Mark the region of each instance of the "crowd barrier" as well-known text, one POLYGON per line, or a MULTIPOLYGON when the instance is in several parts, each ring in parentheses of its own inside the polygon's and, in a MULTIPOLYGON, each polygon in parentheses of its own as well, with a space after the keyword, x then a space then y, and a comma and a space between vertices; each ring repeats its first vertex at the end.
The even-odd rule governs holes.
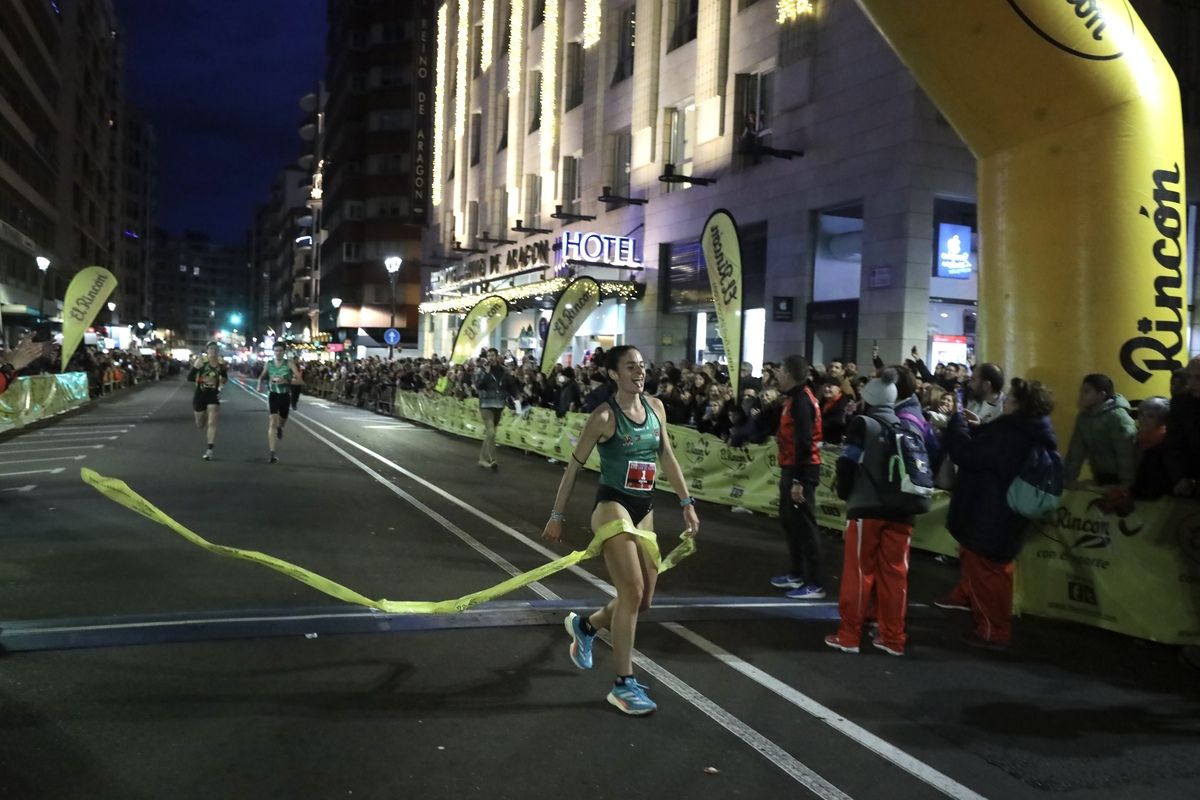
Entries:
MULTIPOLYGON (((1133 636, 1171 644, 1200 644, 1200 503, 1173 499, 1138 503, 1134 511, 1124 516, 1106 510, 1094 492, 1067 492, 1058 512, 1029 526, 1026 545, 1017 563, 1015 611, 1082 623, 1133 636)), ((671 424, 667 430, 694 497, 774 516, 777 512, 779 471, 774 443, 733 448, 715 437, 671 424)), ((531 408, 519 416, 506 408, 497 430, 497 443, 566 462, 586 422, 586 414, 569 414, 560 420, 550 409, 531 408)), ((445 431, 478 440, 484 435, 477 402, 397 390, 393 414, 445 431)), ((916 548, 941 555, 957 555, 957 544, 944 528, 950 495, 938 491, 931 511, 918 518, 911 545, 916 548)), ((824 528, 843 530, 845 505, 831 490, 837 450, 822 452, 822 478, 817 494, 817 519, 824 528)), ((585 467, 599 471, 599 456, 594 450, 585 467)), ((660 478, 659 488, 671 490, 660 478)))
POLYGON ((83 405, 90 398, 87 373, 76 372, 62 374, 21 377, 0 396, 0 432, 6 432, 83 405))

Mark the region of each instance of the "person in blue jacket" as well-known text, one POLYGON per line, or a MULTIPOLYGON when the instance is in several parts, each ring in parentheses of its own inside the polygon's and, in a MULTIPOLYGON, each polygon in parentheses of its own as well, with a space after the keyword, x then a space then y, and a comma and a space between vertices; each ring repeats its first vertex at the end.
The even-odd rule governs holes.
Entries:
POLYGON ((1049 416, 1054 407, 1053 394, 1039 382, 1013 379, 1001 416, 986 425, 969 426, 962 412, 955 413, 949 423, 943 447, 958 468, 956 489, 952 494, 947 523, 948 531, 961 544, 961 581, 948 597, 934 604, 945 609, 970 610, 976 628, 964 636, 965 644, 993 648, 1005 648, 1010 644, 1014 561, 1021 547, 1026 520, 1007 505, 1007 490, 1036 444, 1056 452, 1057 441, 1049 416))

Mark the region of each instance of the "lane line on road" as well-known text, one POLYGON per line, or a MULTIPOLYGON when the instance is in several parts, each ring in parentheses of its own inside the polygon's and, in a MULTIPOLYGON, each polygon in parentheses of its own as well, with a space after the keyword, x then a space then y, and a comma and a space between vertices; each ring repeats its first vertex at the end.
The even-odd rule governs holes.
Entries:
POLYGON ((56 475, 62 473, 66 467, 57 467, 48 469, 28 470, 0 473, 0 478, 12 477, 37 474, 49 474, 56 475))
POLYGON ((78 438, 86 436, 90 434, 105 435, 122 435, 129 432, 131 428, 113 428, 106 426, 102 428, 89 429, 85 432, 78 432, 38 431, 25 434, 28 438, 59 437, 69 437, 78 438))
POLYGON ((3 452, 3 455, 19 454, 39 452, 74 451, 89 449, 102 449, 106 445, 80 445, 78 446, 55 447, 41 448, 35 448, 20 450, 7 450, 3 452))
MULTIPOLYGON (((91 441, 114 441, 118 439, 118 436, 81 436, 71 440, 84 442, 91 441)), ((20 445, 21 441, 12 441, 4 444, 0 444, 0 448, 7 448, 20 445)), ((63 444, 65 440, 57 439, 52 442, 47 443, 59 444, 63 444)))
MULTIPOLYGON (((805 694, 734 655, 699 634, 675 623, 663 625, 666 629, 697 646, 703 641, 705 652, 723 654, 718 660, 792 704, 935 789, 956 800, 987 800, 983 796, 901 749, 874 735, 805 694), (839 719, 845 721, 844 725, 832 722, 839 719)), ((557 554, 511 527, 492 518, 483 512, 393 461, 306 415, 299 415, 333 435, 416 482, 460 508, 549 558, 558 558, 557 554)), ((572 567, 570 571, 610 596, 615 596, 615 591, 611 585, 579 567, 572 567)))
MULTIPOLYGON (((634 662, 643 670, 764 757, 783 772, 823 800, 853 800, 849 796, 775 743, 639 651, 633 649, 634 662)), ((382 486, 406 501, 513 577, 521 573, 519 569, 439 513, 405 491, 349 452, 302 422, 297 423, 307 432, 371 476, 382 486)), ((317 425, 386 462, 383 458, 306 415, 296 415, 317 425)), ((540 583, 533 583, 527 587, 545 599, 563 599, 540 583)), ((266 399, 242 385, 247 393, 264 403, 266 399)), ((608 642, 607 634, 600 634, 603 641, 608 642)))
POLYGON ((37 485, 27 485, 20 487, 13 487, 2 489, 0 489, 0 492, 8 492, 27 493, 37 488, 37 485))
POLYGON ((86 459, 87 455, 78 455, 76 456, 65 456, 47 457, 27 459, 11 460, 0 460, 0 466, 5 466, 13 464, 21 464, 38 462, 57 461, 80 461, 86 459))

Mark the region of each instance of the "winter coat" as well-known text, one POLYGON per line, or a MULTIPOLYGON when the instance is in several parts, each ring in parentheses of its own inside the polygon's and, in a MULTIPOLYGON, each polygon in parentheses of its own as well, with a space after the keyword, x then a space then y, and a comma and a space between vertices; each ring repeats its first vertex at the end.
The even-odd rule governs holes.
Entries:
POLYGON ((1167 465, 1172 485, 1184 479, 1200 480, 1200 398, 1195 398, 1185 391, 1172 397, 1165 440, 1167 465))
POLYGON ((1036 443, 1048 450, 1057 450, 1057 442, 1049 417, 1034 417, 1023 414, 1005 414, 989 423, 970 429, 961 414, 956 413, 950 420, 944 445, 945 451, 958 467, 956 490, 952 492, 947 527, 952 536, 964 547, 990 560, 1005 563, 1012 561, 1019 552, 1026 520, 1007 505, 1007 490, 1036 443))
POLYGON ((1064 465, 1064 478, 1071 482, 1078 478, 1085 460, 1090 463, 1093 477, 1115 477, 1120 485, 1131 488, 1136 474, 1136 426, 1129 413, 1130 405, 1124 397, 1118 394, 1095 408, 1082 411, 1078 414, 1064 465))

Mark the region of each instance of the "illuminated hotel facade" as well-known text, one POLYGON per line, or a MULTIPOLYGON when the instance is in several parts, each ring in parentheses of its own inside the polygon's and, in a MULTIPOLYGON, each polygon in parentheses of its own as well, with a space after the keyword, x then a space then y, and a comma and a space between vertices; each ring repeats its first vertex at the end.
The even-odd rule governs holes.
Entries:
POLYGON ((648 360, 717 359, 721 354, 699 240, 704 221, 718 207, 733 213, 741 234, 745 288, 746 359, 756 363, 799 351, 816 361, 869 359, 873 343, 891 360, 916 345, 934 360, 962 360, 974 342, 978 269, 974 159, 854 2, 833 0, 446 0, 438 15, 431 178, 432 214, 424 248, 427 268, 418 345, 425 354, 449 354, 461 314, 485 295, 499 292, 514 308, 491 343, 516 355, 539 354, 539 333, 558 293, 572 275, 591 275, 604 283, 606 300, 579 333, 571 353, 574 361, 597 345, 637 344, 648 360))

